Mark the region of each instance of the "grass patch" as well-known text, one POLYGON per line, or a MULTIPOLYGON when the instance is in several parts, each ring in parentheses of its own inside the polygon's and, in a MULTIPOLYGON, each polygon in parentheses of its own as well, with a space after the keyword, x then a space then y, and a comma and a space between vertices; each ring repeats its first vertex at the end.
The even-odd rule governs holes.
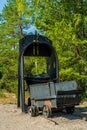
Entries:
POLYGON ((5 94, 6 91, 4 89, 0 89, 0 98, 5 98, 6 97, 5 94))
POLYGON ((4 104, 11 103, 12 104, 17 103, 17 99, 15 94, 14 93, 10 93, 3 89, 1 89, 0 92, 0 103, 4 104))

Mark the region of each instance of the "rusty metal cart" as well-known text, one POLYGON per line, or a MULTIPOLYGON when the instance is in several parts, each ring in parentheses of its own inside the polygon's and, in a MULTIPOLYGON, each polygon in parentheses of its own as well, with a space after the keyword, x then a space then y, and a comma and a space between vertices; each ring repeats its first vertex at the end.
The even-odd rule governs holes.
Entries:
POLYGON ((51 116, 53 110, 58 109, 66 109, 67 113, 73 113, 75 105, 78 105, 81 99, 81 89, 80 89, 75 81, 71 81, 59 82, 59 75, 58 60, 57 56, 56 51, 52 45, 52 42, 46 37, 39 35, 28 35, 21 39, 19 45, 19 64, 18 73, 19 71, 18 78, 19 83, 18 86, 18 107, 21 107, 22 111, 22 112, 26 112, 26 107, 31 116, 35 116, 39 114, 40 110, 42 112, 44 116, 49 117, 51 116), (46 57, 46 60, 47 65, 46 67, 47 71, 48 72, 41 75, 29 76, 25 76, 24 78, 24 57, 26 57, 27 56, 41 56, 46 57), (25 104, 25 93, 24 80, 25 80, 30 91, 30 96, 28 100, 28 105, 25 104))

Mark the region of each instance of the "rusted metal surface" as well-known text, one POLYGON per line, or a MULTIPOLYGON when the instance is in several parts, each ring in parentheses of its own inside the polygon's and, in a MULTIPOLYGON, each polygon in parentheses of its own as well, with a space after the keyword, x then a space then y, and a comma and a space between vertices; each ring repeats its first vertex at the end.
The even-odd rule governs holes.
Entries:
POLYGON ((51 109, 53 106, 51 100, 45 100, 44 103, 44 105, 48 105, 51 109))

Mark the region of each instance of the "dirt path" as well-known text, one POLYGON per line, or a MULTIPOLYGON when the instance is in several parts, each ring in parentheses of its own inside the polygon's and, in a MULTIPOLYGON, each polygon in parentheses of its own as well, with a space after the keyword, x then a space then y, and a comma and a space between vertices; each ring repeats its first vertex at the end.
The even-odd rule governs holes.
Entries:
POLYGON ((41 115, 37 117, 31 117, 27 114, 23 114, 20 109, 17 109, 17 106, 13 104, 4 104, 6 105, 0 104, 0 130, 87 130, 87 106, 81 106, 78 108, 76 108, 76 110, 74 114, 73 115, 69 115, 64 112, 62 113, 55 113, 52 118, 51 118, 48 120, 41 116, 41 115), (56 124, 54 123, 53 121, 54 121, 58 123, 56 124), (52 121, 50 121, 51 119, 52 121))

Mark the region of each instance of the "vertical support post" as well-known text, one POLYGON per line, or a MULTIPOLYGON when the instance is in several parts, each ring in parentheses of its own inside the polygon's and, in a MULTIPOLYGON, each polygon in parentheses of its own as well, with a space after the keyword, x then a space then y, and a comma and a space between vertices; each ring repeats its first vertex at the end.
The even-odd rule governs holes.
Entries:
POLYGON ((17 107, 20 107, 20 78, 19 80, 20 76, 19 78, 19 71, 18 73, 18 96, 17 103, 17 107))
POLYGON ((17 103, 17 107, 20 107, 20 58, 19 56, 18 68, 18 98, 17 103))
POLYGON ((59 82, 59 68, 57 54, 55 52, 54 48, 53 51, 54 55, 51 55, 51 57, 47 58, 47 72, 51 77, 52 78, 56 79, 54 80, 58 82, 59 82))
POLYGON ((25 112, 25 96, 24 92, 25 94, 24 87, 24 58, 22 54, 21 56, 20 69, 21 72, 19 73, 21 74, 20 77, 20 99, 22 110, 22 112, 25 112))

